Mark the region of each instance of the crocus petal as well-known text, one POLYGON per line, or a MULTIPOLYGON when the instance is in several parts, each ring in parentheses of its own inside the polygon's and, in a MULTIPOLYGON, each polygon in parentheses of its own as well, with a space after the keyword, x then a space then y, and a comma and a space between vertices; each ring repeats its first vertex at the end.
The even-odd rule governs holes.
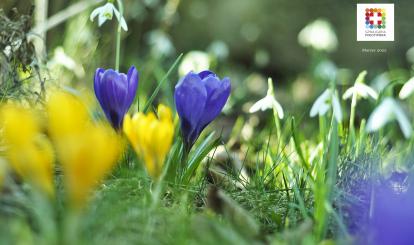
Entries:
POLYGON ((101 79, 103 74, 105 70, 102 68, 98 68, 95 73, 94 82, 94 90, 97 98, 100 103, 101 103, 102 99, 100 87, 101 85, 101 79))
POLYGON ((331 92, 330 89, 326 89, 315 101, 311 109, 310 113, 310 117, 314 117, 319 114, 320 115, 319 109, 320 111, 320 109, 326 102, 329 98, 331 96, 331 92))
POLYGON ((201 77, 199 78, 203 79, 206 78, 208 76, 213 75, 211 76, 216 76, 214 73, 208 70, 204 70, 206 71, 203 71, 197 74, 201 77))
POLYGON ((131 66, 127 74, 127 76, 128 90, 126 99, 125 104, 124 106, 128 108, 130 107, 134 100, 138 86, 139 79, 139 75, 137 69, 136 70, 135 66, 131 66))
POLYGON ((413 77, 407 81, 403 86, 399 94, 399 98, 401 99, 405 99, 409 97, 414 91, 414 77, 413 77))
POLYGON ((207 99, 207 91, 201 81, 199 75, 192 72, 191 71, 188 75, 181 79, 181 81, 176 85, 175 90, 174 96, 177 112, 179 114, 181 121, 181 127, 183 135, 187 144, 192 144, 196 140, 197 134, 196 130, 205 107, 207 99))
POLYGON ((125 74, 119 74, 115 71, 110 69, 105 71, 101 79, 100 95, 102 99, 101 105, 108 119, 112 124, 116 128, 120 128, 125 113, 128 108, 125 108, 125 103, 128 92, 127 82, 127 78, 125 74))
POLYGON ((207 93, 207 99, 205 107, 204 112, 200 120, 200 131, 205 127, 213 120, 219 115, 227 101, 230 94, 231 88, 230 82, 229 78, 225 78, 221 81, 216 77, 210 75, 204 79, 202 81, 206 89, 207 93))

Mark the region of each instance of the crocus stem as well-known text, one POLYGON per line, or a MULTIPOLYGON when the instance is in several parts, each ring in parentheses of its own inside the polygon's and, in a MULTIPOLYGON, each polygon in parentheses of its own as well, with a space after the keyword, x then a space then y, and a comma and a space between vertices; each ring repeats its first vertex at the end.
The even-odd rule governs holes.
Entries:
POLYGON ((121 35, 122 29, 121 24, 121 20, 123 17, 123 7, 122 0, 117 0, 118 5, 120 14, 120 19, 118 24, 118 28, 116 34, 116 47, 115 64, 115 68, 118 72, 119 71, 120 61, 120 51, 121 35))

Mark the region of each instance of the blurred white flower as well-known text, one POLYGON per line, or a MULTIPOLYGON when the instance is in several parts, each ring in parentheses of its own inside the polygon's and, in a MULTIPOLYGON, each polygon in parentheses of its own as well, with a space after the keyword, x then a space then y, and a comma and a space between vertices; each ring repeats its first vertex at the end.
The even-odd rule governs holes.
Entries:
POLYGON ((336 91, 332 91, 332 89, 328 88, 316 99, 311 109, 310 113, 310 117, 314 117, 317 115, 322 116, 326 114, 328 110, 332 107, 333 113, 334 116, 338 123, 342 121, 342 112, 338 96, 336 91))
POLYGON ((216 40, 209 45, 208 50, 209 52, 220 60, 223 60, 227 58, 229 54, 229 49, 226 43, 222 41, 218 40, 216 40))
POLYGON ((272 109, 276 111, 280 119, 283 119, 284 115, 284 112, 282 107, 278 101, 275 98, 273 86, 273 82, 271 78, 268 78, 268 90, 266 96, 255 103, 249 110, 250 113, 254 113, 260 110, 263 111, 270 109, 272 109))
POLYGON ((152 53, 158 56, 167 56, 172 54, 175 50, 175 49, 170 39, 170 38, 164 31, 160 30, 153 30, 155 31, 151 31, 147 37, 148 42, 150 47, 151 47, 152 53))
POLYGON ((179 67, 179 75, 182 76, 186 75, 189 71, 197 72, 197 73, 202 71, 207 70, 210 68, 210 56, 206 53, 202 51, 191 51, 185 55, 179 67))
POLYGON ((392 98, 385 98, 377 108, 373 111, 368 120, 366 127, 367 132, 372 132, 377 131, 389 122, 396 119, 397 120, 402 131, 404 136, 408 139, 412 134, 412 128, 410 123, 407 117, 400 106, 397 101, 392 98))
POLYGON ((343 95, 343 100, 345 100, 353 97, 355 93, 357 100, 360 96, 361 97, 365 99, 369 97, 373 98, 375 100, 379 99, 378 98, 378 93, 372 88, 365 84, 364 83, 364 79, 367 73, 366 71, 362 71, 358 76, 355 82, 354 86, 351 87, 347 89, 343 95))
POLYGON ((314 72, 317 77, 319 77, 324 80, 328 81, 332 81, 333 80, 337 77, 338 69, 336 65, 332 61, 328 60, 324 60, 320 62, 319 62, 315 68, 315 70, 314 72))
POLYGON ((311 47, 317 50, 330 52, 335 50, 337 48, 338 42, 337 38, 332 26, 328 21, 321 19, 317 19, 306 26, 301 30, 298 36, 298 40, 301 45, 305 47, 311 47))
POLYGON ((399 96, 400 99, 405 99, 409 97, 414 91, 414 77, 412 77, 405 83, 400 91, 399 96))
POLYGON ((407 60, 411 63, 414 64, 414 46, 412 47, 411 48, 407 50, 406 55, 407 60))
POLYGON ((93 10, 90 16, 90 20, 94 22, 95 17, 98 16, 98 25, 100 26, 107 20, 112 20, 114 14, 120 23, 123 30, 128 32, 128 28, 126 22, 124 18, 116 8, 112 2, 107 2, 106 4, 93 10))
POLYGON ((58 46, 54 51, 54 55, 47 65, 51 68, 58 66, 62 66, 71 71, 79 78, 81 78, 85 76, 85 72, 83 66, 80 64, 76 63, 76 61, 66 53, 62 46, 58 46))

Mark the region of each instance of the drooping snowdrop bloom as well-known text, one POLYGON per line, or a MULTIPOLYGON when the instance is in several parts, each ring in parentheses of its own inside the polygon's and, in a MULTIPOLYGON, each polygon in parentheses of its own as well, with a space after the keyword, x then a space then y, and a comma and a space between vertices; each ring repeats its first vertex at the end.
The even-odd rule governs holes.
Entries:
POLYGON ((298 40, 301 45, 305 47, 311 47, 317 50, 330 52, 335 50, 337 48, 338 42, 336 35, 331 25, 328 21, 321 19, 317 19, 306 26, 301 30, 298 36, 298 40))
POLYGON ((124 31, 128 31, 128 28, 125 20, 123 16, 121 16, 120 12, 119 12, 111 1, 108 1, 106 4, 93 10, 90 16, 90 20, 94 22, 95 17, 98 16, 98 25, 100 26, 107 20, 112 20, 114 14, 120 23, 122 28, 124 31))
POLYGON ((408 138, 412 135, 412 128, 410 123, 407 117, 397 101, 392 98, 385 98, 377 108, 373 111, 368 120, 366 128, 367 131, 370 132, 378 131, 379 129, 383 127, 389 122, 396 119, 405 137, 408 138))
POLYGON ((370 97, 375 100, 379 99, 378 98, 378 93, 372 88, 367 85, 363 82, 365 77, 367 73, 365 70, 358 75, 358 77, 355 82, 354 86, 351 87, 347 89, 343 95, 343 99, 345 100, 351 98, 355 95, 355 99, 362 98, 366 99, 366 98, 370 97))
POLYGON ((95 94, 108 120, 111 124, 117 130, 121 128, 124 116, 133 102, 137 90, 139 77, 136 68, 133 66, 129 69, 128 74, 120 73, 114 70, 110 69, 105 70, 101 68, 98 68, 95 73, 94 84, 94 88, 95 94))
POLYGON ((175 88, 174 96, 176 108, 181 122, 181 131, 186 148, 190 149, 197 139, 204 128, 218 116, 226 103, 231 91, 230 79, 226 77, 227 78, 220 79, 217 75, 210 71, 206 70, 199 73, 190 72, 178 82, 175 88))
POLYGON ((258 101, 251 107, 249 111, 250 113, 254 113, 260 110, 263 111, 270 109, 276 110, 277 114, 280 119, 283 119, 284 115, 284 112, 282 107, 279 102, 275 99, 274 89, 273 86, 273 82, 271 78, 268 78, 268 90, 266 96, 258 101))
POLYGON ((338 96, 336 90, 334 91, 330 88, 328 88, 316 99, 311 109, 310 113, 310 117, 314 117, 317 115, 322 116, 326 114, 330 108, 332 108, 334 116, 338 123, 342 121, 342 112, 338 96))
POLYGON ((399 96, 400 99, 405 99, 409 97, 414 91, 414 77, 413 77, 410 79, 405 83, 400 91, 399 96))

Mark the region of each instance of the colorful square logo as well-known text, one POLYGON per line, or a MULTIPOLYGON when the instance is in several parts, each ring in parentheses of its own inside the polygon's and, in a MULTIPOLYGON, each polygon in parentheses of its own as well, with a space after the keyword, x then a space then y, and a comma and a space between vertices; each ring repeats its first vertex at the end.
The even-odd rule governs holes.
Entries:
POLYGON ((369 29, 385 29, 386 27, 386 9, 384 8, 366 8, 365 11, 365 20, 366 28, 369 29))
POLYGON ((357 41, 394 41, 394 4, 357 4, 357 41))

